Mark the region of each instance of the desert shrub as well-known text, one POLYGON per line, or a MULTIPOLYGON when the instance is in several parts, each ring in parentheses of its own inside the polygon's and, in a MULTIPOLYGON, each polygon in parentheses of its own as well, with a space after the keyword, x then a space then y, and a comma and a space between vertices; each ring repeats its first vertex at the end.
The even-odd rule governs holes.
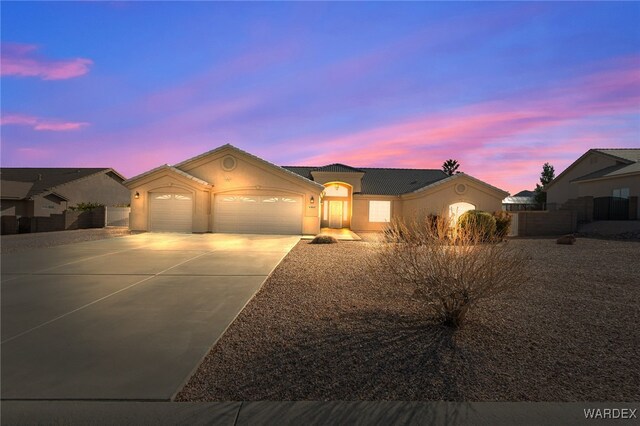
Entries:
POLYGON ((501 211, 497 211, 493 214, 496 224, 496 237, 502 239, 506 237, 509 233, 511 225, 511 214, 505 211, 499 210, 501 211))
POLYGON ((437 232, 439 223, 441 223, 443 219, 442 220, 441 216, 430 214, 425 218, 425 225, 430 227, 432 231, 437 232))
POLYGON ((89 211, 99 207, 103 207, 104 205, 105 204, 91 202, 87 203, 81 202, 74 206, 69 207, 69 210, 78 211, 89 211))
POLYGON ((330 235, 322 234, 320 234, 316 236, 308 243, 311 244, 331 244, 339 242, 336 238, 330 235))
POLYGON ((523 252, 510 246, 508 242, 486 242, 486 225, 479 221, 468 221, 464 232, 448 232, 452 228, 445 219, 439 218, 435 228, 424 223, 408 223, 394 218, 388 226, 390 235, 403 235, 402 240, 380 242, 374 245, 374 255, 369 258, 370 269, 375 279, 386 279, 395 284, 412 286, 415 296, 425 302, 427 313, 436 318, 442 323, 454 327, 462 325, 469 310, 482 300, 495 297, 520 285, 526 281, 526 265, 527 259, 523 252))
POLYGON ((559 237, 556 241, 557 244, 568 245, 572 245, 576 242, 576 238, 573 234, 570 234, 559 237))
POLYGON ((383 234, 387 242, 412 242, 416 237, 420 237, 424 230, 423 228, 427 228, 432 235, 437 235, 441 238, 446 239, 451 231, 448 219, 439 215, 430 214, 422 219, 411 221, 393 221, 383 229, 383 234))
POLYGON ((457 223, 461 236, 469 232, 471 238, 475 238, 480 237, 482 241, 490 241, 496 238, 496 220, 490 213, 478 210, 469 210, 461 215, 457 223))

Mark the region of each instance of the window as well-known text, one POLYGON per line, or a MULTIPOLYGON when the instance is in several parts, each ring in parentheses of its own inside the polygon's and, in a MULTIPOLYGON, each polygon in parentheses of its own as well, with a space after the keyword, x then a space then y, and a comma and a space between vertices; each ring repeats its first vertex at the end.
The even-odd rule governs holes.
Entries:
POLYGON ((369 222, 389 222, 390 218, 391 202, 389 201, 369 201, 369 222))
POLYGON ((629 188, 621 188, 619 189, 614 189, 613 192, 613 197, 627 199, 629 198, 629 188))

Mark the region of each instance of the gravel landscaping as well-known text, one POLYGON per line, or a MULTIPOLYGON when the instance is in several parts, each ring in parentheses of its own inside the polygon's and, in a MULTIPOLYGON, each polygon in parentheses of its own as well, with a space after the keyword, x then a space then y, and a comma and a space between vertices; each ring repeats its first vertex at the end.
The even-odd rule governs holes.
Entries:
POLYGON ((0 240, 0 248, 2 254, 37 248, 42 248, 95 240, 118 237, 131 234, 128 228, 118 227, 112 228, 86 229, 22 234, 2 236, 0 240))
POLYGON ((554 238, 510 240, 514 248, 522 247, 531 258, 532 280, 505 297, 480 305, 468 315, 466 327, 456 332, 435 324, 424 316, 423 304, 412 296, 412 289, 368 278, 366 264, 370 242, 352 242, 314 246, 303 240, 291 251, 205 359, 176 399, 182 401, 249 400, 432 400, 483 401, 640 401, 640 304, 639 242, 580 239, 572 246, 557 245, 554 238))

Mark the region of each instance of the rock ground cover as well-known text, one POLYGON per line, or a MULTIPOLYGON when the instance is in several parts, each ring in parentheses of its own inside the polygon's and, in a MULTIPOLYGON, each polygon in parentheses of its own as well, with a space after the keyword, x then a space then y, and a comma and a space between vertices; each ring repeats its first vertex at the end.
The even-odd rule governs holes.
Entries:
POLYGON ((246 400, 430 400, 483 401, 640 401, 640 330, 640 270, 636 265, 640 254, 640 243, 579 238, 574 246, 557 245, 554 238, 510 240, 514 248, 523 247, 531 258, 532 280, 513 293, 479 306, 469 314, 467 324, 456 333, 425 318, 422 302, 414 298, 411 289, 368 277, 366 262, 371 243, 350 242, 328 245, 311 245, 303 240, 292 250, 206 358, 176 399, 181 401, 246 400))

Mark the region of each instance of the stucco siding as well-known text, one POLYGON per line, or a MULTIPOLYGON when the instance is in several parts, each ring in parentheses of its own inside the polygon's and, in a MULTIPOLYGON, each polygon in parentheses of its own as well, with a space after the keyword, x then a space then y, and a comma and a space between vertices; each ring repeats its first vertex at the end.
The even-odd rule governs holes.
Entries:
POLYGON ((387 224, 383 222, 369 222, 369 201, 391 201, 391 218, 401 217, 402 213, 402 203, 397 196, 391 196, 357 195, 357 194, 353 196, 353 205, 351 223, 351 229, 355 231, 382 231, 387 224))
POLYGON ((352 186, 353 192, 357 193, 361 191, 362 185, 361 183, 364 173, 356 173, 352 172, 348 173, 342 172, 335 172, 313 171, 311 173, 315 181, 321 184, 325 184, 331 182, 343 182, 348 184, 352 186))
POLYGON ((302 197, 304 207, 303 208, 302 229, 304 234, 315 234, 319 232, 320 226, 320 213, 319 202, 322 189, 313 187, 311 183, 306 184, 298 177, 238 153, 230 149, 181 167, 185 172, 215 185, 213 191, 214 195, 222 193, 242 193, 254 195, 296 195, 302 197), (224 170, 222 162, 227 155, 233 156, 237 161, 234 170, 224 170), (311 204, 311 197, 315 200, 311 204))
POLYGON ((24 200, 2 200, 0 203, 1 216, 6 216, 19 216, 17 217, 27 216, 28 212, 28 208, 30 201, 24 200))
POLYGON ((33 209, 32 213, 27 216, 36 217, 48 217, 53 214, 60 214, 70 206, 66 201, 63 201, 54 195, 48 195, 44 196, 38 195, 33 197, 33 209))
POLYGON ((595 152, 591 152, 578 162, 565 174, 558 179, 547 189, 547 204, 551 210, 559 207, 568 200, 579 196, 578 184, 570 182, 578 178, 616 164, 615 160, 602 154, 595 152))
POLYGON ((193 180, 165 170, 144 178, 136 185, 131 188, 131 203, 130 228, 136 230, 148 230, 148 192, 167 192, 186 191, 192 193, 194 197, 193 220, 193 232, 214 232, 215 197, 227 194, 265 195, 291 195, 301 197, 303 204, 303 213, 301 219, 303 234, 317 234, 320 228, 319 213, 319 202, 322 189, 295 176, 266 164, 243 155, 230 148, 193 161, 180 166, 181 170, 212 185, 206 188, 193 180), (225 170, 221 164, 226 155, 231 155, 237 160, 233 170, 225 170), (140 198, 135 200, 134 193, 140 193, 140 198))
POLYGON ((130 191, 121 183, 106 173, 100 173, 94 175, 58 186, 54 188, 55 192, 63 196, 68 199, 68 206, 74 206, 80 203, 97 203, 109 206, 120 205, 129 203, 130 191))
POLYGON ((402 209, 404 218, 408 219, 425 216, 429 214, 440 215, 448 215, 449 205, 460 202, 466 202, 474 205, 476 209, 491 212, 501 210, 503 197, 502 193, 484 188, 473 181, 462 177, 424 191, 404 196, 402 209), (455 187, 462 182, 466 186, 466 190, 460 194, 456 192, 455 187))
POLYGON ((145 180, 142 184, 134 187, 131 192, 131 198, 130 229, 135 230, 144 231, 148 230, 149 223, 149 205, 151 194, 160 192, 171 193, 185 193, 190 194, 193 198, 193 232, 208 232, 210 220, 208 207, 210 197, 208 192, 203 190, 197 185, 193 184, 187 179, 177 177, 166 171, 161 173, 154 178, 145 180), (139 193, 139 199, 135 198, 135 192, 139 193))
POLYGON ((640 175, 631 175, 631 176, 601 179, 596 181, 584 182, 580 182, 576 183, 578 190, 578 196, 606 197, 611 196, 614 189, 629 188, 630 196, 640 196, 640 175))

